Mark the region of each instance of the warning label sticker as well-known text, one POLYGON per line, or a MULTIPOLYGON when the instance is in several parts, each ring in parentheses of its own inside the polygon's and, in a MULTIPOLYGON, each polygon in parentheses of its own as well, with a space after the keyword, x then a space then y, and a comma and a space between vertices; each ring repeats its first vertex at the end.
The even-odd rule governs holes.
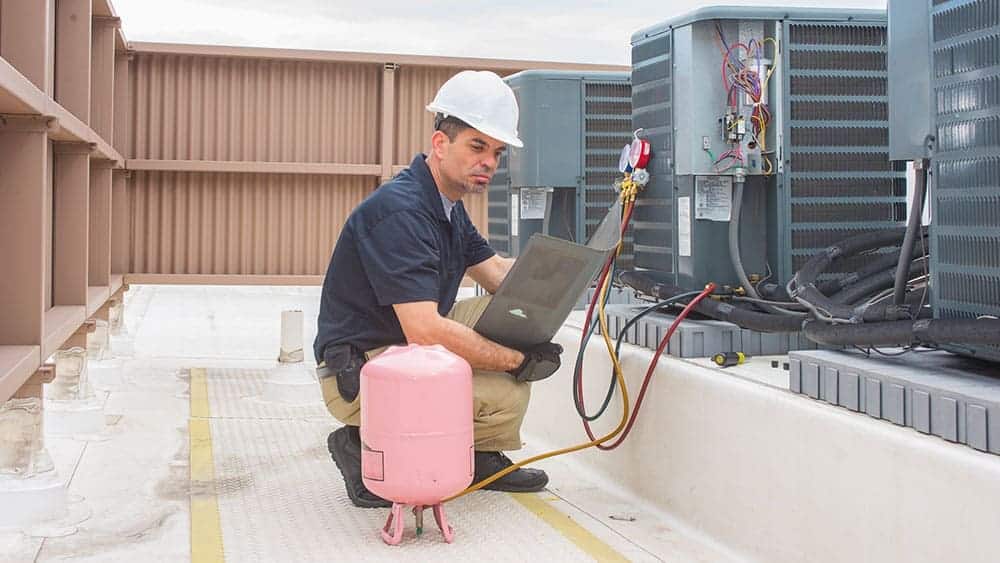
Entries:
POLYGON ((548 189, 542 188, 521 188, 520 193, 520 214, 522 219, 544 219, 545 215, 548 189))
POLYGON ((677 230, 678 234, 678 256, 691 256, 691 228, 690 201, 690 197, 678 197, 677 202, 678 226, 677 230))
POLYGON ((732 202, 733 180, 731 176, 696 176, 695 181, 695 219, 724 222, 730 221, 732 212, 732 202))

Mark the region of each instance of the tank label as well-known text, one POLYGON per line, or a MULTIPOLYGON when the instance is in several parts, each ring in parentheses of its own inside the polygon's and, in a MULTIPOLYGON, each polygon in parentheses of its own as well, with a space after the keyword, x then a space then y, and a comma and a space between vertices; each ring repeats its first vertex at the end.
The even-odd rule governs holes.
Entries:
POLYGON ((363 443, 362 454, 362 473, 364 478, 376 481, 384 481, 384 455, 382 451, 371 449, 368 445, 363 443))
POLYGON ((731 176, 695 176, 695 219, 723 222, 731 221, 732 207, 732 196, 733 180, 731 176))
POLYGON ((691 256, 691 226, 690 197, 679 197, 677 200, 677 211, 678 219, 677 223, 678 243, 678 252, 679 256, 691 256))

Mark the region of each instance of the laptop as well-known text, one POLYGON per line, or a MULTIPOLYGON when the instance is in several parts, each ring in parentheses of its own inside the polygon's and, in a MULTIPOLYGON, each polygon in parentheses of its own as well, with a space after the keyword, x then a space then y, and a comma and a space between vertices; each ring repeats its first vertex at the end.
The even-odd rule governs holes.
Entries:
POLYGON ((617 202, 609 210, 586 246, 561 239, 536 233, 529 240, 524 251, 518 258, 474 327, 476 332, 502 345, 517 349, 525 349, 551 341, 576 304, 580 296, 594 279, 617 246, 621 226, 621 205, 617 202))

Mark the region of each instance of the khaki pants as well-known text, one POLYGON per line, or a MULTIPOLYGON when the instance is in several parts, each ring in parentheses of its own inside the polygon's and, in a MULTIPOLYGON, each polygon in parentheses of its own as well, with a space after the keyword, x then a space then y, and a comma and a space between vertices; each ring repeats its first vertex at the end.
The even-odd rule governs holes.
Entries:
MULTIPOLYGON (((521 449, 520 428, 530 397, 530 383, 518 382, 505 372, 498 372, 473 369, 473 392, 474 442, 476 451, 507 451, 521 449)), ((325 404, 330 413, 345 425, 360 426, 360 395, 352 402, 345 401, 338 392, 335 376, 320 379, 325 404)), ((458 302, 448 314, 448 318, 470 327, 476 323, 492 297, 484 296, 458 302)), ((369 359, 384 351, 387 346, 365 353, 369 359)))

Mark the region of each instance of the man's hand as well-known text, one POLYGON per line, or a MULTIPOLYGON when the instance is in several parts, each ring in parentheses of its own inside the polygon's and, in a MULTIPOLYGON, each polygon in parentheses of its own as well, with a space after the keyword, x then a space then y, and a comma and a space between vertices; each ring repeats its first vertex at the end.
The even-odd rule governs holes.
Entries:
POLYGON ((522 362, 524 355, 519 351, 502 346, 481 336, 472 329, 453 320, 440 316, 436 302, 427 301, 392 305, 408 343, 426 345, 439 344, 468 361, 473 369, 484 369, 492 371, 506 371, 522 362))
POLYGON ((549 377, 558 370, 561 364, 560 356, 563 351, 562 346, 556 343, 548 342, 524 351, 524 361, 516 368, 508 372, 519 381, 538 381, 549 377))

